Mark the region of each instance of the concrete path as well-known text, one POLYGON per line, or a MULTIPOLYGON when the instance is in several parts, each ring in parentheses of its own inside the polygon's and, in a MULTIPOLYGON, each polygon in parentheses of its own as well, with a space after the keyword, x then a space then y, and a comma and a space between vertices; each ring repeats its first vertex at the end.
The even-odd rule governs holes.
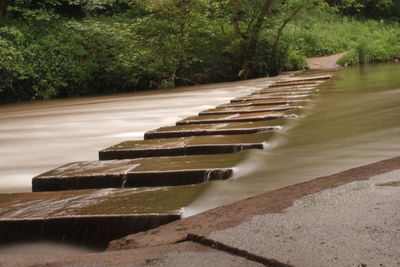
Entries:
POLYGON ((211 233, 208 238, 227 245, 238 248, 263 257, 275 259, 296 266, 312 267, 327 266, 400 266, 400 170, 399 170, 372 177, 366 181, 355 182, 303 197, 281 213, 258 215, 235 227, 211 233))

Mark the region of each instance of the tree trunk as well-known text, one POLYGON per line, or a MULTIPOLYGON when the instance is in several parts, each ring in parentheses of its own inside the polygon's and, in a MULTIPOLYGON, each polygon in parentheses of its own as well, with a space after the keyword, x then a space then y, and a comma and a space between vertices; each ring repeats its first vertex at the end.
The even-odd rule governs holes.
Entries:
POLYGON ((273 0, 266 0, 263 5, 258 16, 257 17, 256 22, 250 31, 249 38, 246 42, 246 47, 245 52, 242 63, 242 69, 246 72, 246 76, 253 76, 253 71, 254 67, 253 66, 254 58, 258 45, 258 41, 260 32, 265 21, 265 17, 269 14, 271 7, 273 3, 273 0))
POLYGON ((0 0, 0 22, 3 21, 5 21, 8 17, 8 13, 7 9, 9 4, 9 0, 0 0))
POLYGON ((302 9, 302 7, 298 7, 300 8, 295 9, 283 22, 281 26, 279 28, 272 48, 271 59, 272 59, 270 72, 271 71, 273 75, 277 75, 282 69, 282 63, 280 59, 279 60, 278 50, 281 37, 282 37, 283 31, 286 26, 302 9))
POLYGON ((240 0, 233 0, 232 3, 232 23, 233 29, 235 33, 236 37, 240 38, 241 37, 242 37, 238 20, 238 11, 240 7, 240 0))

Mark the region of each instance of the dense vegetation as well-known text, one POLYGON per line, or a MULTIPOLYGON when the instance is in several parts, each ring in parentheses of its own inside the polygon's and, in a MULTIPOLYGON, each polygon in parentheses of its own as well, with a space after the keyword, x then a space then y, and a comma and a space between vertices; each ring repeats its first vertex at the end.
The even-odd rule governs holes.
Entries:
POLYGON ((364 0, 246 0, 20 0, 0 0, 0 102, 26 101, 61 97, 110 93, 155 88, 164 88, 179 85, 223 81, 279 74, 283 70, 300 69, 306 66, 305 57, 323 55, 356 49, 342 60, 342 64, 351 64, 368 61, 382 61, 400 57, 400 35, 397 21, 400 8, 397 2, 389 0, 372 1, 364 0))

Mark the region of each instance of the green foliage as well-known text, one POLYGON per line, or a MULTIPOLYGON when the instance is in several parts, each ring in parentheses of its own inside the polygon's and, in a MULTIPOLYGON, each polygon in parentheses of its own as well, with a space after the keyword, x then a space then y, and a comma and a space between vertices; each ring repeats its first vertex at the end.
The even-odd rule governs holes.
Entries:
POLYGON ((353 52, 342 58, 339 63, 345 65, 367 62, 377 62, 388 61, 399 57, 400 49, 400 36, 398 23, 387 23, 371 20, 358 20, 354 18, 344 17, 331 12, 325 11, 322 13, 311 13, 306 16, 297 18, 295 22, 288 26, 286 38, 288 42, 292 45, 294 50, 308 57, 321 56, 352 50, 353 52))
POLYGON ((328 3, 342 13, 346 15, 351 15, 360 17, 365 18, 380 19, 391 20, 395 20, 400 21, 400 2, 397 0, 327 0, 328 3))
POLYGON ((357 45, 355 48, 355 52, 357 53, 358 57, 358 62, 362 64, 368 62, 368 45, 366 40, 361 40, 357 45))
POLYGON ((363 21, 341 16, 327 8, 321 0, 291 1, 275 0, 265 16, 259 15, 267 1, 261 0, 239 1, 241 5, 237 13, 237 19, 240 35, 233 26, 232 13, 232 1, 205 0, 38 0, 16 0, 8 8, 9 18, 0 23, 0 102, 26 101, 84 95, 102 94, 156 88, 166 88, 178 85, 234 80, 239 79, 238 72, 248 65, 254 77, 275 75, 284 70, 302 69, 306 67, 305 56, 321 56, 348 50, 354 51, 340 60, 341 64, 354 64, 365 61, 370 62, 384 61, 400 57, 400 42, 399 25, 369 20, 363 21))

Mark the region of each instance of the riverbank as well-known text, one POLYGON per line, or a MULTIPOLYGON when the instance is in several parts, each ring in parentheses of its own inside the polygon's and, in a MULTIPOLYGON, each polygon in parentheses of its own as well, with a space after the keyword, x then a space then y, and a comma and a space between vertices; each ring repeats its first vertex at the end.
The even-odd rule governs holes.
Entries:
POLYGON ((81 266, 106 264, 115 266, 127 264, 138 266, 152 264, 163 266, 203 266, 207 262, 216 266, 258 266, 262 264, 273 266, 283 266, 287 263, 297 266, 356 266, 362 264, 371 265, 393 266, 399 263, 396 245, 400 237, 398 230, 399 181, 400 157, 389 159, 269 192, 258 196, 246 199, 144 232, 129 236, 111 243, 107 252, 92 254, 53 256, 22 255, 17 261, 15 256, 0 256, 0 260, 4 266, 38 265, 55 266, 70 264, 81 266))

